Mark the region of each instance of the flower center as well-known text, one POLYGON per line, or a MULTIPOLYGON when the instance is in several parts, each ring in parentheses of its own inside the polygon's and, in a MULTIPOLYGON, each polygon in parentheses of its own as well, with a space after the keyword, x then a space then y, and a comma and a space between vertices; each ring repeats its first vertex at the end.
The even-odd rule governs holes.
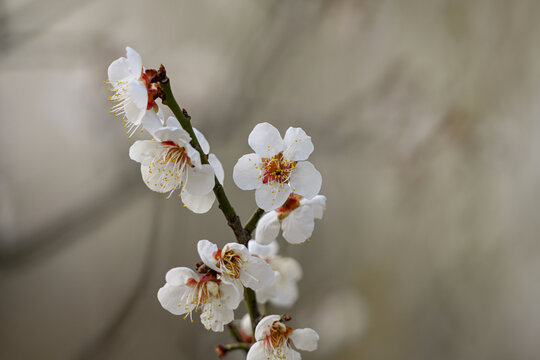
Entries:
POLYGON ((170 192, 167 198, 168 199, 176 189, 180 187, 185 178, 185 170, 186 166, 194 167, 187 153, 185 148, 180 146, 171 140, 161 142, 161 150, 160 145, 156 146, 156 149, 160 150, 148 166, 148 173, 150 174, 150 178, 146 180, 148 184, 152 184, 159 193, 170 192))
POLYGON ((303 197, 300 195, 296 195, 298 194, 291 193, 288 198, 282 206, 276 210, 278 213, 278 218, 281 220, 287 217, 290 213, 291 212, 300 206, 300 201, 303 197))
POLYGON ((238 254, 231 250, 227 250, 227 251, 223 253, 222 250, 218 250, 214 256, 218 262, 221 269, 226 273, 235 279, 239 279, 244 264, 244 260, 238 254))
POLYGON ((181 169, 186 162, 189 166, 194 167, 194 166, 191 162, 189 157, 186 152, 185 148, 178 145, 172 141, 169 140, 160 142, 165 146, 165 151, 161 158, 162 161, 161 165, 166 165, 170 163, 178 165, 181 169))
POLYGON ((292 333, 293 329, 279 321, 275 321, 270 329, 270 333, 266 336, 265 341, 267 346, 273 350, 273 352, 278 352, 277 356, 281 351, 280 349, 284 346, 288 346, 289 342, 288 336, 292 333))
POLYGON ((193 303, 197 302, 197 309, 200 304, 205 304, 209 300, 213 298, 219 299, 221 295, 219 286, 220 280, 212 276, 205 275, 200 278, 198 282, 195 279, 191 278, 186 282, 186 285, 194 287, 197 295, 196 299, 194 299, 193 303))
POLYGON ((221 293, 220 286, 221 280, 217 279, 212 273, 207 273, 206 275, 202 276, 197 280, 194 278, 189 278, 185 284, 191 288, 182 295, 177 305, 185 308, 186 312, 184 319, 189 316, 193 323, 192 312, 201 310, 202 314, 206 314, 212 316, 215 300, 219 300, 221 297, 221 293))
POLYGON ((157 106, 156 101, 158 94, 157 85, 154 83, 152 83, 153 78, 157 75, 157 71, 152 69, 148 69, 142 74, 141 78, 145 83, 147 88, 148 98, 147 111, 155 107, 157 111, 157 106))
POLYGON ((281 184, 287 184, 289 181, 290 175, 292 171, 296 165, 296 161, 291 161, 284 159, 283 153, 281 152, 271 158, 262 158, 262 168, 263 172, 262 177, 265 184, 269 182, 277 182, 281 184))

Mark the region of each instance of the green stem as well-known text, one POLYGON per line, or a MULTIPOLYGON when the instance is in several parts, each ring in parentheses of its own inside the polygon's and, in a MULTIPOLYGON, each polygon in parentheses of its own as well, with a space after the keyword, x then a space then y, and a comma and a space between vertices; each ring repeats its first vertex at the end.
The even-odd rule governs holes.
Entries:
MULTIPOLYGON (((222 186, 215 176, 215 185, 213 190, 216 196, 219 206, 235 235, 237 242, 246 246, 251 233, 255 227, 257 222, 264 212, 259 208, 248 223, 249 231, 244 230, 240 219, 228 199, 222 186)), ((165 76, 160 82, 160 87, 162 91, 162 102, 170 108, 184 130, 188 132, 196 149, 200 155, 201 161, 204 165, 209 163, 193 130, 190 120, 185 114, 174 98, 170 84, 170 80, 165 76)), ((260 318, 260 311, 259 311, 255 292, 249 288, 245 288, 245 299, 253 328, 254 330, 260 318)))
POLYGON ((245 299, 246 305, 248 309, 248 312, 250 316, 253 332, 254 335, 255 333, 256 324, 257 325, 261 318, 261 314, 259 310, 256 298, 256 294, 252 289, 245 287, 244 290, 245 299))
POLYGON ((243 342, 242 336, 241 335, 237 327, 231 322, 227 326, 229 329, 231 334, 234 338, 235 340, 239 342, 243 342))
POLYGON ((264 303, 262 306, 262 315, 263 317, 268 315, 268 303, 264 303))
POLYGON ((253 231, 256 227, 257 223, 264 213, 264 209, 258 208, 249 220, 244 229, 250 239, 253 231))
MULTIPOLYGON (((194 132, 189 118, 184 113, 176 101, 172 92, 169 79, 165 78, 160 83, 160 87, 163 92, 162 102, 170 108, 184 130, 188 132, 192 140, 195 149, 199 152, 202 164, 209 164, 207 159, 194 132)), ((219 203, 219 207, 227 220, 228 224, 234 232, 237 242, 246 245, 249 238, 243 228, 240 220, 226 195, 222 186, 219 182, 217 178, 215 178, 215 185, 213 190, 219 203)))

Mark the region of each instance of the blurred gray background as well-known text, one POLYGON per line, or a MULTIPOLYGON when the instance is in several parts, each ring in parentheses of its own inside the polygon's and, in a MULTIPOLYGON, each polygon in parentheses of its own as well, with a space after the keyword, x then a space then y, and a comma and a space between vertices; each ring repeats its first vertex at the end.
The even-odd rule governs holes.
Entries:
POLYGON ((255 210, 254 193, 238 191, 231 179, 232 165, 248 150, 247 137, 254 125, 267 120, 283 132, 290 126, 302 126, 316 143, 311 159, 324 176, 322 193, 328 197, 327 211, 308 245, 281 248, 301 261, 306 275, 300 284, 302 296, 290 313, 295 327, 315 327, 321 335, 320 351, 303 354, 305 359, 538 359, 540 323, 540 158, 540 1, 445 0, 320 0, 288 1, 224 0, 170 1, 0 0, 0 359, 214 359, 213 345, 230 342, 229 334, 206 333, 198 319, 192 324, 163 310, 155 297, 169 267, 193 265, 197 260, 195 242, 203 237, 223 245, 233 237, 217 207, 205 216, 191 214, 180 202, 149 191, 141 180, 138 164, 128 159, 129 144, 120 120, 108 115, 106 70, 109 63, 124 54, 126 44, 138 50, 148 68, 166 65, 177 99, 189 110, 195 125, 204 132, 226 168, 225 190, 244 221, 255 210))

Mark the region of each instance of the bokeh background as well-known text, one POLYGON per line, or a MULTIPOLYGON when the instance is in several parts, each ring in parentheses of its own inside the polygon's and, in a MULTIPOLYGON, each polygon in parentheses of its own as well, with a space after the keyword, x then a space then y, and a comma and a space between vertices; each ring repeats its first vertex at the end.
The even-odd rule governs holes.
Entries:
POLYGON ((287 255, 298 257, 306 273, 300 285, 302 295, 294 308, 278 311, 293 314, 293 326, 316 328, 321 335, 320 351, 303 354, 305 359, 538 359, 540 352, 540 157, 540 2, 479 0, 299 0, 295 1, 213 0, 182 1, 80 0, 0 0, 0 359, 213 359, 213 345, 230 342, 229 334, 208 334, 196 319, 194 325, 161 309, 155 295, 168 268, 197 262, 195 242, 203 237, 223 245, 233 237, 216 207, 204 217, 190 213, 178 202, 147 190, 140 177, 139 166, 127 157, 130 144, 119 120, 108 114, 106 68, 129 45, 140 52, 147 68, 166 64, 177 99, 188 109, 196 126, 204 132, 226 168, 225 189, 244 221, 255 209, 253 192, 240 192, 231 181, 232 168, 238 157, 249 151, 246 138, 255 124, 268 120, 283 132, 290 126, 304 127, 317 145, 311 159, 324 176, 322 192, 328 197, 327 211, 308 245, 281 247, 287 255))

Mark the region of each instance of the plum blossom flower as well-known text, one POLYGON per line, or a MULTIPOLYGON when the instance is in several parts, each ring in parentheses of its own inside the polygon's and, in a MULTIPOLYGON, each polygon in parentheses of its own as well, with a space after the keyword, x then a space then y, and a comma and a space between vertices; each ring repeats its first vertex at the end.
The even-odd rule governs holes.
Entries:
POLYGON ((111 112, 116 116, 122 116, 126 125, 129 137, 139 128, 145 115, 158 111, 158 106, 155 100, 157 93, 156 85, 150 82, 152 78, 157 72, 154 70, 145 70, 143 66, 141 57, 136 51, 129 47, 126 47, 126 57, 121 57, 112 62, 108 68, 108 81, 114 94, 108 99, 117 103, 111 108, 111 112))
MULTIPOLYGON (((196 213, 205 213, 210 209, 216 197, 212 191, 215 183, 214 174, 222 184, 224 173, 221 163, 213 153, 208 155, 209 164, 201 164, 200 154, 190 145, 191 137, 187 132, 182 129, 177 119, 170 116, 164 126, 157 115, 153 115, 144 119, 144 127, 153 136, 154 140, 139 140, 132 145, 129 152, 131 158, 141 164, 141 171, 143 179, 148 187, 152 190, 161 193, 168 193, 168 199, 176 189, 182 189, 179 196, 186 207, 196 213)), ((198 130, 193 129, 200 143, 202 149, 207 155, 209 151, 209 145, 205 138, 198 130)))
POLYGON ((298 350, 309 351, 313 351, 317 349, 319 336, 315 330, 308 328, 294 330, 289 326, 284 323, 279 315, 271 315, 263 318, 258 324, 255 330, 255 338, 256 342, 252 345, 247 355, 247 360, 301 360, 301 354, 291 348, 291 341, 298 350))
POLYGON ((260 123, 254 127, 248 138, 248 143, 255 153, 247 154, 241 157, 234 167, 233 178, 239 188, 245 190, 255 190, 255 196, 257 205, 264 210, 269 211, 277 208, 285 202, 291 192, 298 194, 308 199, 312 199, 319 192, 322 182, 321 174, 315 168, 311 162, 306 161, 314 148, 310 137, 300 128, 289 127, 283 139, 277 129, 269 123, 260 123))
POLYGON ((271 267, 263 260, 255 256, 252 256, 244 245, 236 243, 228 243, 221 249, 211 242, 207 240, 200 240, 198 243, 198 251, 201 258, 206 265, 220 274, 220 278, 226 282, 239 284, 240 283, 249 288, 256 290, 272 285, 274 281, 274 273, 271 267))
POLYGON ((224 325, 230 322, 234 319, 234 311, 239 305, 243 298, 241 287, 234 284, 223 282, 210 273, 202 276, 189 268, 181 267, 177 267, 168 271, 166 275, 166 284, 158 291, 157 296, 163 308, 175 315, 182 315, 189 316, 192 320, 192 311, 201 311, 200 319, 205 328, 217 332, 223 331, 224 325))
POLYGON ((293 258, 280 256, 278 253, 279 248, 277 242, 274 241, 268 245, 262 245, 251 239, 248 243, 248 248, 250 253, 259 257, 267 262, 271 266, 274 271, 275 281, 274 283, 256 291, 257 299, 260 303, 265 303, 269 301, 274 305, 280 307, 289 307, 293 305, 298 298, 299 294, 297 282, 302 278, 302 269, 298 261, 293 258))
POLYGON ((255 236, 255 240, 259 243, 265 245, 270 243, 277 238, 280 227, 283 232, 283 236, 290 244, 299 244, 304 242, 311 237, 314 229, 314 218, 321 219, 326 205, 326 197, 322 195, 318 195, 309 200, 299 195, 292 193, 284 204, 277 209, 269 212, 262 216, 257 225, 255 236))

